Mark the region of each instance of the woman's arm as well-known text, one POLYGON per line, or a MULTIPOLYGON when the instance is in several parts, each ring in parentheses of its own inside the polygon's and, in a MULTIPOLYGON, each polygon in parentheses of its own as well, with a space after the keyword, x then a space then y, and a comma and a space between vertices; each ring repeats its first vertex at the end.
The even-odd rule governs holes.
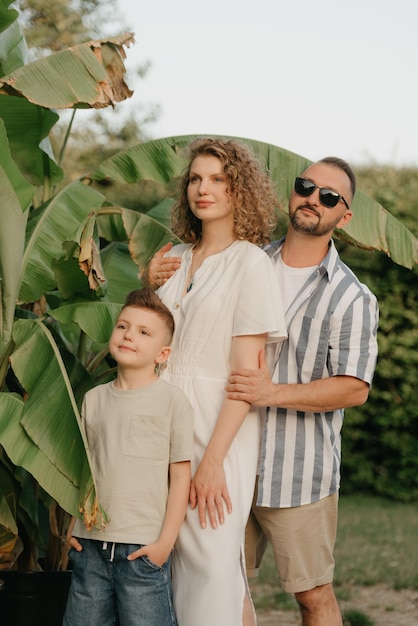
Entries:
MULTIPOLYGON (((224 523, 224 501, 229 514, 232 510, 232 505, 226 483, 223 463, 226 455, 250 408, 250 404, 240 400, 232 400, 225 397, 213 432, 204 454, 193 478, 190 493, 191 508, 198 508, 199 518, 202 528, 206 528, 206 513, 208 513, 211 526, 215 529, 219 523, 224 523)), ((236 364, 240 363, 244 367, 243 363, 252 363, 258 364, 258 353, 265 346, 266 334, 234 337, 232 341, 231 360, 231 370, 238 369, 236 364)))

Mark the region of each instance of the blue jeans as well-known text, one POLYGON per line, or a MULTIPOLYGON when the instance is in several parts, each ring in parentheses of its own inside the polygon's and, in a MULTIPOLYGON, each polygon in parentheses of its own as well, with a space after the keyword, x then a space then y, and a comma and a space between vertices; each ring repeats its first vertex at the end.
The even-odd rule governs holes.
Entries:
POLYGON ((171 558, 160 568, 144 556, 132 561, 127 560, 127 555, 142 547, 136 544, 105 543, 88 539, 78 539, 84 548, 80 553, 71 548, 69 554, 73 567, 71 582, 64 619, 63 626, 113 626, 117 623, 121 626, 178 626, 173 607, 171 580, 171 558))

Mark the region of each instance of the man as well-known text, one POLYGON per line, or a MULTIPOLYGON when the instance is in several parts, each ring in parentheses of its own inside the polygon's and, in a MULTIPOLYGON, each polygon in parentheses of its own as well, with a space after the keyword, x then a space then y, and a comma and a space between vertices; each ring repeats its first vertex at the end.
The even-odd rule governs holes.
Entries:
MULTIPOLYGON (((355 177, 350 165, 332 156, 311 165, 296 179, 289 203, 289 226, 285 238, 266 247, 266 251, 275 266, 284 299, 288 338, 275 364, 271 379, 264 354, 260 355, 260 369, 233 372, 226 390, 230 399, 243 400, 262 408, 262 435, 258 485, 246 537, 247 567, 257 571, 267 541, 271 541, 281 584, 286 591, 294 593, 301 609, 303 626, 342 626, 342 619, 332 586, 334 567, 333 552, 337 527, 341 448, 340 439, 344 408, 360 405, 367 400, 377 357, 378 304, 374 296, 339 258, 332 239, 333 229, 345 226, 352 217, 351 205, 355 191, 355 177)), ((163 282, 176 267, 167 263, 159 265, 159 281, 163 282)))
POLYGON ((340 159, 330 157, 311 165, 297 178, 289 202, 290 223, 285 238, 271 244, 267 251, 275 265, 282 289, 289 338, 276 362, 272 381, 263 354, 258 371, 233 372, 227 389, 230 399, 241 399, 266 409, 263 415, 258 490, 247 532, 248 566, 257 568, 265 544, 264 537, 271 541, 281 582, 286 591, 294 593, 301 608, 303 626, 340 626, 342 622, 332 585, 334 567, 333 550, 336 536, 341 447, 340 438, 344 408, 360 405, 366 401, 376 362, 378 311, 376 298, 340 260, 331 238, 335 227, 344 227, 352 217, 351 204, 355 191, 355 177, 349 165, 340 159))

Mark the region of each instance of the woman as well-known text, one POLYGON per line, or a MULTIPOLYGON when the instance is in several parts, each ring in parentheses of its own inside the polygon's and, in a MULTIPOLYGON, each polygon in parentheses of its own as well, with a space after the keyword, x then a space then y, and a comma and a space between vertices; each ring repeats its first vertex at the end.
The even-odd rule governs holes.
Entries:
POLYGON ((275 207, 277 203, 269 178, 247 148, 235 141, 204 138, 192 143, 190 162, 182 180, 180 197, 173 214, 173 231, 186 243, 174 247, 168 254, 181 258, 181 267, 159 290, 159 295, 174 315, 176 326, 172 353, 163 377, 184 390, 194 408, 195 459, 192 468, 191 506, 188 511, 173 556, 174 600, 179 626, 236 626, 255 623, 255 615, 250 601, 243 557, 243 537, 252 499, 257 466, 259 435, 259 423, 256 411, 245 402, 226 400, 224 389, 230 370, 240 367, 258 368, 258 353, 267 342, 280 342, 286 335, 280 296, 272 264, 259 246, 266 243, 275 224, 275 207))

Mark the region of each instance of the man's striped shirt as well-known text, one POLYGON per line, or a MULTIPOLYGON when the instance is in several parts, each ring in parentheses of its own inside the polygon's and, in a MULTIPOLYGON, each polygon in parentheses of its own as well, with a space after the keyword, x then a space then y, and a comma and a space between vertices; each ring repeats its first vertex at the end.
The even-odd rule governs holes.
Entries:
MULTIPOLYGON (((331 239, 328 255, 309 277, 288 308, 286 315, 288 337, 275 364, 273 379, 274 383, 303 383, 339 375, 353 376, 371 384, 377 357, 378 302, 376 298, 365 285, 361 284, 354 274, 341 260, 331 239)), ((259 473, 258 505, 273 507, 294 507, 314 502, 338 491, 340 482, 341 432, 344 409, 326 412, 310 413, 276 407, 261 410, 262 434, 259 473)), ((266 250, 278 272, 283 271, 278 260, 284 239, 269 245, 266 250)))

